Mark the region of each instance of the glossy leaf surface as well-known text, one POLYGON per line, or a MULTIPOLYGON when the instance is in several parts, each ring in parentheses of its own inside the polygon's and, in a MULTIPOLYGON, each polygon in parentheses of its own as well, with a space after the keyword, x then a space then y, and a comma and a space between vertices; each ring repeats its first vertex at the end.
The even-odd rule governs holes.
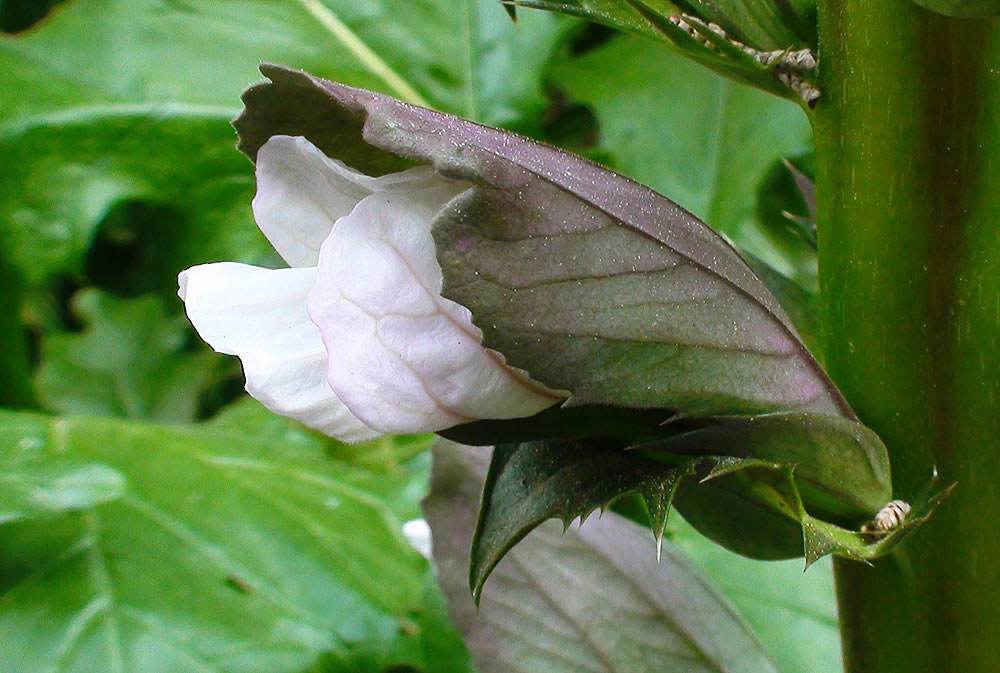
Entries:
POLYGON ((253 194, 253 169, 231 149, 234 138, 228 122, 238 111, 238 98, 262 60, 280 60, 358 85, 388 92, 492 123, 516 123, 545 104, 540 82, 542 69, 569 22, 537 11, 514 26, 493 0, 411 3, 339 0, 193 0, 180 5, 149 0, 73 0, 26 33, 0 37, 0 67, 9 82, 0 93, 0 149, 7 158, 0 166, 0 229, 17 270, 35 285, 57 271, 79 272, 102 219, 115 204, 128 200, 150 201, 171 209, 171 219, 155 228, 161 249, 150 256, 172 283, 178 269, 213 258, 257 263, 268 260, 269 247, 252 225, 248 204, 253 194))
MULTIPOLYGON (((102 463, 69 459, 47 460, 38 456, 36 450, 41 447, 35 438, 19 437, 14 443, 11 437, 4 437, 4 442, 9 442, 0 460, 0 525, 25 519, 51 517, 64 512, 82 509, 118 499, 124 493, 125 479, 120 472, 102 463)), ((8 431, 5 427, 0 432, 6 435, 8 431)))
POLYGON ((325 655, 327 671, 379 670, 402 663, 423 670, 437 670, 423 636, 426 631, 446 644, 447 626, 423 619, 425 562, 403 539, 399 521, 374 493, 348 484, 343 476, 359 470, 324 459, 320 446, 299 429, 286 433, 283 452, 271 443, 234 432, 173 428, 101 419, 51 419, 38 415, 2 413, 6 446, 32 446, 34 462, 72 460, 105 465, 125 477, 119 497, 76 502, 76 511, 54 518, 14 521, 0 527, 0 661, 16 662, 16 671, 150 671, 210 669, 220 671, 302 671, 325 655))

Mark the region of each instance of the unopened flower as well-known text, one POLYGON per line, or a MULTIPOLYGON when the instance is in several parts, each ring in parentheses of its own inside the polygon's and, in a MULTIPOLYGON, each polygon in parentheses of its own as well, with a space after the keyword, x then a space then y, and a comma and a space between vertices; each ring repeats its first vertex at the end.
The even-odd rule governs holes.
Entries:
POLYGON ((274 135, 257 153, 257 194, 252 204, 258 226, 291 268, 267 269, 227 262, 196 266, 179 274, 180 296, 197 331, 215 350, 242 358, 248 392, 270 409, 345 441, 361 441, 381 434, 433 431, 479 419, 506 419, 533 415, 565 397, 506 364, 502 355, 481 345, 482 335, 465 307, 441 297, 442 277, 431 233, 432 220, 443 207, 470 187, 465 181, 446 179, 427 165, 372 178, 328 157, 303 137, 274 135))
POLYGON ((253 206, 259 226, 292 269, 266 270, 230 264, 195 267, 181 277, 182 290, 192 322, 210 345, 243 358, 249 392, 271 408, 341 438, 357 441, 379 433, 441 430, 459 424, 468 443, 626 432, 678 415, 713 417, 797 411, 857 418, 802 343, 780 305, 729 244, 677 204, 613 171, 524 137, 277 66, 264 65, 267 81, 246 90, 244 111, 234 123, 240 137, 239 148, 257 163, 258 193, 253 206), (521 419, 563 401, 561 406, 528 422, 468 423, 478 419, 521 419))
POLYGON ((817 540, 808 553, 869 554, 834 534, 820 540, 814 512, 847 522, 873 517, 891 493, 887 449, 875 433, 866 428, 802 342, 790 318, 736 250, 705 224, 665 197, 611 170, 531 139, 279 66, 264 64, 265 81, 244 92, 245 110, 235 122, 241 150, 258 164, 259 189, 255 210, 259 225, 294 269, 217 272, 233 289, 221 292, 210 271, 190 270, 183 280, 191 320, 215 348, 242 355, 251 392, 273 407, 341 437, 362 438, 378 431, 440 430, 465 444, 502 444, 490 467, 491 479, 511 474, 511 481, 491 493, 486 509, 542 488, 543 513, 573 516, 626 492, 654 493, 651 510, 665 514, 664 496, 693 491, 684 515, 706 534, 747 555, 774 558, 796 553, 802 535, 784 530, 790 514, 817 540), (631 459, 651 452, 674 468, 670 478, 652 485, 646 465, 631 459), (751 502, 763 534, 747 537, 747 515, 718 503, 751 502), (677 480, 689 475, 712 480, 676 490, 677 480))

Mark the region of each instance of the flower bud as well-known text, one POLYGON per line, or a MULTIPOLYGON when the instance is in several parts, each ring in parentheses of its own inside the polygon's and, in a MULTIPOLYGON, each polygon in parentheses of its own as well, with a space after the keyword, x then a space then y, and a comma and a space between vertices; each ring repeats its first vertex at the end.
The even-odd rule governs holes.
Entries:
POLYGON ((521 136, 274 65, 263 65, 267 81, 247 89, 243 114, 235 121, 240 149, 258 164, 258 193, 253 205, 259 226, 293 268, 266 272, 232 265, 197 267, 181 279, 190 317, 209 344, 243 357, 250 392, 273 408, 341 438, 358 439, 377 433, 452 429, 470 444, 511 442, 495 461, 496 476, 506 468, 503 457, 526 447, 539 449, 529 471, 515 474, 508 495, 529 484, 534 503, 502 502, 496 543, 503 548, 539 516, 572 518, 630 492, 642 492, 663 522, 679 479, 700 475, 699 466, 712 464, 709 485, 695 486, 696 495, 723 494, 695 507, 703 527, 733 549, 750 537, 752 553, 771 557, 789 553, 808 536, 807 555, 852 548, 834 524, 822 540, 813 511, 847 524, 871 518, 891 492, 886 448, 864 425, 802 342, 786 312, 736 251, 709 227, 662 195, 586 160, 521 136), (727 508, 724 501, 757 503, 765 520, 799 522, 802 535, 781 525, 746 536, 745 508, 727 508), (627 465, 642 446, 670 473, 657 483, 627 465), (594 455, 618 467, 593 475, 594 455), (212 275, 227 276, 231 288, 221 292, 212 275))

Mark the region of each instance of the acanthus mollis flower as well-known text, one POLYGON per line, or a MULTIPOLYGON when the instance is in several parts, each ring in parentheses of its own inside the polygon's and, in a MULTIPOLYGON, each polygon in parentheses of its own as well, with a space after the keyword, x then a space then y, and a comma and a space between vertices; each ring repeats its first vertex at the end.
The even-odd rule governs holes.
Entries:
MULTIPOLYGON (((446 431, 468 443, 506 443, 496 477, 513 470, 507 498, 527 483, 520 458, 549 469, 552 456, 593 456, 640 446, 628 455, 667 456, 668 475, 657 485, 618 452, 619 473, 605 474, 601 489, 555 493, 541 516, 574 516, 624 493, 652 488, 664 513, 684 476, 705 477, 700 456, 729 456, 699 493, 728 489, 779 521, 782 532, 790 516, 814 531, 813 511, 838 522, 859 522, 873 516, 891 495, 887 450, 875 434, 864 426, 803 344, 781 306, 728 243, 675 203, 615 172, 529 139, 283 67, 264 64, 265 81, 244 93, 245 111, 235 122, 241 150, 257 163, 258 194, 253 205, 258 224, 292 268, 271 271, 230 264, 198 266, 181 274, 181 293, 195 327, 215 349, 242 357, 250 393, 273 409, 352 442, 383 432, 446 431), (793 479, 800 489, 754 488, 759 471, 780 468, 779 481, 793 479), (779 491, 791 500, 773 502, 779 491)), ((680 497, 704 514, 695 525, 733 549, 764 558, 794 553, 795 539, 783 532, 747 548, 746 517, 733 517, 716 503, 680 497)), ((840 541, 825 542, 816 549, 846 549, 840 541)))
POLYGON ((195 329, 215 350, 242 358, 248 392, 270 409, 345 441, 361 441, 381 434, 434 431, 478 419, 505 419, 531 415, 566 398, 504 363, 503 356, 481 346, 481 334, 466 308, 441 296, 442 273, 435 257, 430 227, 438 212, 471 186, 465 181, 447 179, 425 166, 372 178, 324 155, 303 136, 272 136, 257 152, 257 192, 252 208, 260 229, 291 268, 274 270, 227 262, 197 266, 180 273, 180 295, 195 329))

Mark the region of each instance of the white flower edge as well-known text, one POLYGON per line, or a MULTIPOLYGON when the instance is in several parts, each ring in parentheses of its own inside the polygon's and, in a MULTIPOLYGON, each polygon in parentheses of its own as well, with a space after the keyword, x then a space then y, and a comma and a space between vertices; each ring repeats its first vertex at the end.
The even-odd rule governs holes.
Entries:
POLYGON ((247 392, 271 411, 295 419, 312 428, 346 442, 358 442, 372 439, 382 434, 358 420, 337 397, 326 382, 326 350, 317 328, 306 313, 306 296, 316 279, 316 268, 270 270, 238 263, 215 263, 192 267, 179 275, 179 295, 184 302, 188 317, 202 339, 218 352, 238 356, 243 364, 247 392))
POLYGON ((242 359, 249 393, 277 413, 291 417, 343 441, 364 441, 380 434, 435 431, 478 419, 506 419, 532 415, 566 398, 568 393, 549 389, 523 371, 506 365, 502 355, 481 345, 482 335, 467 309, 440 296, 443 277, 436 258, 431 228, 434 218, 449 201, 470 185, 445 179, 426 166, 374 179, 325 156, 305 138, 275 136, 259 149, 257 163, 258 192, 253 205, 259 226, 285 260, 298 268, 271 270, 233 263, 207 264, 181 273, 180 293, 191 321, 203 339, 220 352, 236 355, 242 359))

